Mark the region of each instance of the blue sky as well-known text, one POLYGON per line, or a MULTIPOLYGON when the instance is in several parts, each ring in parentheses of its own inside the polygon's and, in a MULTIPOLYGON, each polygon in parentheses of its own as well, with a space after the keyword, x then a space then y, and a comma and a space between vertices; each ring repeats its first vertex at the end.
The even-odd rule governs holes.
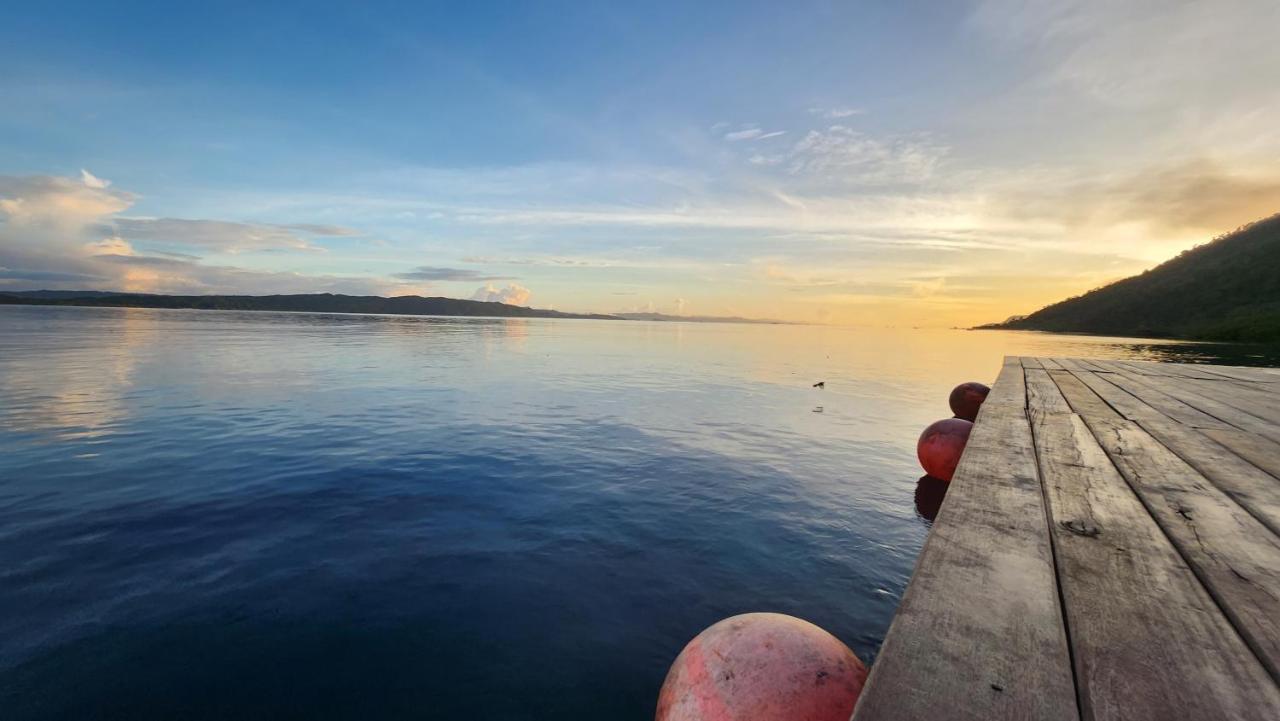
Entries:
POLYGON ((1221 232, 1280 209, 1278 12, 1275 2, 980 0, 975 2, 619 3, 101 4, 24 5, 6 10, 0 38, 0 288, 93 287, 192 293, 333 291, 491 298, 570 310, 663 310, 858 323, 940 325, 996 319, 1133 272, 1221 232))

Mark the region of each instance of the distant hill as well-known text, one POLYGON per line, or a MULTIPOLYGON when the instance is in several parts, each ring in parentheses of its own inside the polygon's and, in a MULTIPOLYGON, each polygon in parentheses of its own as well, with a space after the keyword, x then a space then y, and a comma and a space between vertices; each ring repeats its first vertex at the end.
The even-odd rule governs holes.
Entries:
POLYGON ((609 319, 617 320, 617 316, 594 314, 577 314, 535 309, 496 302, 486 302, 437 297, 403 296, 399 297, 357 296, 327 294, 270 295, 264 296, 236 295, 206 295, 188 296, 116 293, 96 291, 0 291, 0 304, 202 309, 213 310, 282 311, 487 317, 511 317, 609 319))
POLYGON ((1012 318, 1000 323, 979 326, 986 329, 1020 329, 1149 337, 1162 337, 1245 342, 1280 342, 1280 213, 1212 240, 1143 273, 1054 304, 1026 316, 1012 318))

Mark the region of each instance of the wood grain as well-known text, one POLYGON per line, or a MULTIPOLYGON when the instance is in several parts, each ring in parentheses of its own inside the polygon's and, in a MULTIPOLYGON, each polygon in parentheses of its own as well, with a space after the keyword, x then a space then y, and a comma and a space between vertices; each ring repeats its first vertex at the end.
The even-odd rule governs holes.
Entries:
POLYGON ((855 720, 935 721, 942 718, 1075 720, 1079 718, 1047 531, 1046 518, 1029 425, 1021 403, 1022 369, 1016 362, 1004 366, 987 402, 983 405, 960 464, 853 716, 855 720))
POLYGON ((1146 508, 1275 679, 1280 679, 1280 538, 1199 473, 1134 422, 1125 419, 1071 373, 1058 370, 1051 375, 1075 412, 1082 417, 1096 440, 1146 508))
POLYGON ((1056 560, 1073 654, 1082 715, 1087 719, 1151 719, 1280 719, 1280 690, 1114 466, 1079 415, 1046 410, 1033 405, 1029 408, 1038 460, 1047 495, 1056 560))
POLYGON ((1274 533, 1280 533, 1280 485, 1273 477, 1208 435, 1217 431, 1213 429, 1200 431, 1178 423, 1164 416, 1140 399, 1126 392, 1111 382, 1113 375, 1076 373, 1079 379, 1125 417, 1136 422, 1177 455, 1202 474, 1262 522, 1274 533))

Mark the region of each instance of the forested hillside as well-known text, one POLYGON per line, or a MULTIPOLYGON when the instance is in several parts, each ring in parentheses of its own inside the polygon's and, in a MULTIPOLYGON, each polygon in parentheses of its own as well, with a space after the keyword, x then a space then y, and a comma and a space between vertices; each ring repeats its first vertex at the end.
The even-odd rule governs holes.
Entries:
POLYGON ((1153 337, 1174 337, 1210 340, 1280 342, 1280 213, 1239 229, 1193 249, 1143 273, 1054 304, 1029 315, 982 327, 1153 337))

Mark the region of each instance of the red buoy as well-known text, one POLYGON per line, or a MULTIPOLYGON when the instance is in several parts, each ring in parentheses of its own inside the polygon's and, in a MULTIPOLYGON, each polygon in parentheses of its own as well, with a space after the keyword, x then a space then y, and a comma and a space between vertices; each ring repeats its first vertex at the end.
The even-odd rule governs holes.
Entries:
POLYGON ((918 457, 922 467, 930 476, 946 481, 951 481, 967 442, 973 423, 964 419, 952 418, 937 421, 927 427, 919 438, 917 446, 918 457))
POLYGON ((655 721, 848 721, 869 671, 845 644, 821 628, 797 618, 775 613, 751 613, 730 617, 711 626, 690 641, 673 663, 659 694, 655 721))
POLYGON ((983 384, 975 382, 966 382, 955 387, 949 397, 949 405, 956 418, 971 421, 975 421, 980 407, 987 397, 990 391, 989 387, 983 384))

